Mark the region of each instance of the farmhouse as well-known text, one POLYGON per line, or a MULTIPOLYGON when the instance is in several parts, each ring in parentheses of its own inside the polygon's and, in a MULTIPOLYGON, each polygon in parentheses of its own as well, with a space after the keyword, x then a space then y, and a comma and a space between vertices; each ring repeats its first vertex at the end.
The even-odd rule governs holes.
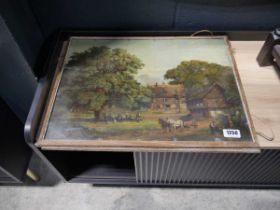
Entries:
POLYGON ((180 84, 176 85, 166 84, 162 84, 160 85, 156 83, 155 85, 151 86, 152 91, 153 93, 153 97, 151 105, 151 110, 156 111, 172 113, 185 113, 187 109, 186 104, 186 100, 184 86, 180 84))
POLYGON ((213 83, 211 86, 196 94, 192 94, 194 95, 187 99, 187 106, 192 115, 199 118, 211 116, 214 116, 215 114, 224 110, 228 107, 227 106, 224 94, 224 88, 220 85, 217 83, 213 83))

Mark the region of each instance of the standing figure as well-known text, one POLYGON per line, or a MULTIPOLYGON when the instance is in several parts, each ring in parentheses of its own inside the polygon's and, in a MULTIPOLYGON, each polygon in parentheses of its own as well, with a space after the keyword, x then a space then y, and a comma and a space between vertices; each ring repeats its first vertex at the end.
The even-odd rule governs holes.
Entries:
POLYGON ((216 121, 211 121, 211 124, 210 122, 209 127, 211 134, 215 135, 219 133, 219 129, 215 122, 216 121))
POLYGON ((140 112, 137 112, 136 115, 136 121, 139 122, 142 120, 140 112))

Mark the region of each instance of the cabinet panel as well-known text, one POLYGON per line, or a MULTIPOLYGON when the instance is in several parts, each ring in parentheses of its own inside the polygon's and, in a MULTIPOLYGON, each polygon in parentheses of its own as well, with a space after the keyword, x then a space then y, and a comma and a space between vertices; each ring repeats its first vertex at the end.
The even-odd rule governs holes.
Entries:
POLYGON ((149 152, 134 152, 136 175, 137 182, 143 184, 280 184, 280 151, 276 150, 265 150, 258 154, 254 153, 191 153, 149 152))

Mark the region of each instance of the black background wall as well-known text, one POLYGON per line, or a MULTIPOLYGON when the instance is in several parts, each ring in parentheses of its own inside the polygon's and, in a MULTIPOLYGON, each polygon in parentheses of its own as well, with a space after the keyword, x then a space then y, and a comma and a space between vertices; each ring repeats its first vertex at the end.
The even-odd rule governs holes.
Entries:
POLYGON ((62 0, 50 0, 46 1, 36 0, 30 0, 29 2, 32 9, 40 24, 44 34, 47 35, 58 27, 87 28, 109 29, 156 30, 197 30, 202 28, 206 28, 212 30, 258 30, 271 29, 275 27, 279 24, 280 12, 280 2, 277 0, 120 0, 122 1, 108 0, 97 1, 91 0, 68 1, 62 0))
MULTIPOLYGON (((0 0, 0 10, 3 21, 10 31, 12 36, 26 60, 30 68, 36 75, 40 75, 41 68, 34 70, 40 49, 45 39, 57 29, 62 28, 104 30, 189 30, 193 31, 202 29, 217 30, 223 31, 228 30, 271 30, 280 25, 280 0, 169 0, 123 0, 119 1, 113 0, 49 0, 45 1, 39 0, 0 0)), ((24 68, 12 68, 13 64, 3 66, 0 57, 1 72, 14 71, 15 74, 22 72, 24 68)), ((18 83, 12 82, 8 85, 21 87, 21 83, 25 84, 26 78, 18 83)), ((28 84, 27 89, 23 89, 27 95, 31 93, 28 84)), ((30 100, 29 96, 24 100, 30 100)), ((33 89, 36 85, 31 85, 33 89)), ((27 73, 28 77, 32 77, 27 73)))
MULTIPOLYGON (((22 52, 14 38, 9 29, 2 18, 0 16, 0 98, 2 98, 16 114, 20 120, 24 123, 28 113, 33 97, 34 92, 36 87, 36 80, 32 72, 30 64, 26 60, 22 52)), ((0 129, 4 129, 2 126, 0 129)), ((21 46, 24 47, 24 45, 21 46)))
POLYGON ((18 182, 23 181, 28 165, 31 155, 32 151, 25 143, 23 135, 23 125, 16 116, 2 99, 0 96, 0 126, 1 130, 0 135, 0 183, 13 182, 18 182))

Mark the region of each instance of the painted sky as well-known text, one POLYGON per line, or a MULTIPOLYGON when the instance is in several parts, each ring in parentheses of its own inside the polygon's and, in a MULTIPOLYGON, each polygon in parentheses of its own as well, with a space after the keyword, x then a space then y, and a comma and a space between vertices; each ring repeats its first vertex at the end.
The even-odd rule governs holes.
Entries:
POLYGON ((232 65, 228 50, 228 46, 225 42, 223 38, 213 38, 211 39, 207 38, 203 39, 199 38, 162 38, 156 37, 158 38, 145 39, 141 38, 127 39, 92 39, 72 38, 69 48, 68 57, 74 52, 81 52, 93 46, 100 46, 104 45, 113 48, 122 48, 137 56, 146 65, 136 74, 136 79, 143 84, 150 84, 168 82, 164 80, 163 76, 167 70, 175 67, 185 60, 200 60, 219 64, 228 66, 232 66, 232 65))

